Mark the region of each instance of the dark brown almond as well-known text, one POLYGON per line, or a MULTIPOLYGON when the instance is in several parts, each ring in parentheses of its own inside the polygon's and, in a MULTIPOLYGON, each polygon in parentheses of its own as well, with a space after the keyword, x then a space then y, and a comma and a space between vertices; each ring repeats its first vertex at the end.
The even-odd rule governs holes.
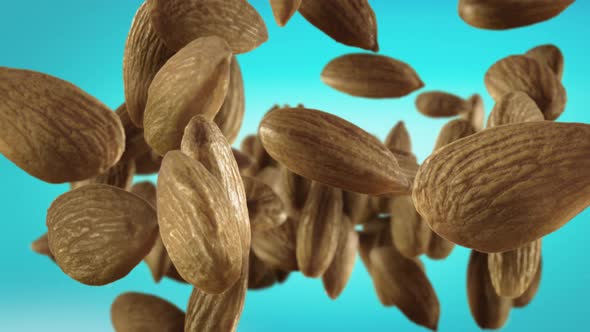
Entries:
POLYGON ((515 299, 513 299, 512 303, 515 308, 522 308, 526 306, 533 300, 537 293, 539 288, 542 272, 542 259, 541 259, 536 273, 534 278, 527 289, 522 295, 515 299))
POLYGON ((138 127, 133 123, 127 110, 126 104, 122 104, 114 111, 119 117, 125 132, 125 150, 119 162, 128 162, 145 153, 150 151, 149 145, 145 142, 143 129, 138 127))
POLYGON ((88 184, 104 184, 113 186, 118 187, 122 189, 128 190, 131 186, 135 172, 135 164, 134 160, 126 162, 120 162, 110 168, 104 173, 90 179, 74 182, 71 183, 71 189, 75 189, 88 184))
POLYGON ((31 250, 38 254, 46 256, 53 260, 55 260, 55 259, 49 248, 47 233, 46 233, 31 243, 31 250))
POLYGON ((324 288, 331 299, 336 299, 342 292, 346 286, 351 275, 355 264, 358 247, 358 236, 349 218, 345 216, 342 221, 343 225, 341 226, 339 242, 334 258, 325 272, 322 276, 322 280, 324 288))
POLYGON ((152 247, 157 235, 157 215, 153 207, 146 201, 136 195, 115 187, 101 184, 90 184, 64 194, 57 198, 51 205, 47 213, 48 241, 50 250, 54 255, 57 263, 64 272, 79 282, 90 285, 104 285, 125 277, 148 253, 152 247))
POLYGON ((522 295, 528 288, 532 282, 538 269, 541 257, 541 240, 539 239, 514 250, 500 253, 493 253, 488 255, 488 266, 492 284, 498 295, 503 297, 512 298, 516 298, 522 295))
POLYGON ((538 121, 543 121, 544 118, 543 114, 533 99, 532 99, 524 92, 517 91, 508 93, 501 98, 494 107, 488 119, 487 126, 489 128, 500 125, 525 122, 538 121))
POLYGON ((249 262, 248 289, 253 290, 257 290, 264 289, 270 287, 276 283, 276 277, 275 270, 271 267, 266 264, 261 260, 251 251, 250 254, 249 262))
POLYGON ((461 118, 466 120, 470 122, 476 131, 480 131, 484 128, 485 118, 485 111, 484 104, 483 100, 479 94, 474 94, 467 100, 471 105, 471 110, 465 113, 461 114, 461 118))
POLYGON ((455 244, 443 238, 437 234, 431 231, 431 236, 426 254, 430 258, 435 260, 439 260, 447 258, 453 250, 455 246, 455 244))
POLYGON ((564 69, 564 57, 561 51, 558 47, 554 45, 549 44, 547 45, 541 45, 527 51, 525 55, 534 59, 549 66, 558 79, 562 80, 563 73, 564 69))
POLYGON ((271 229, 279 226, 287 220, 287 215, 285 211, 283 203, 280 197, 274 192, 272 188, 261 181, 250 177, 244 177, 242 178, 246 195, 249 216, 251 228, 253 232, 263 231, 271 229))
POLYGON ((147 181, 143 181, 135 184, 131 187, 129 191, 144 199, 149 203, 155 208, 157 204, 157 197, 156 188, 153 183, 147 181))
POLYGON ((303 0, 270 0, 270 2, 275 20, 278 25, 282 27, 285 26, 292 16, 296 13, 300 6, 303 0))
POLYGON ((381 55, 367 54, 348 54, 335 59, 326 65, 321 74, 322 81, 329 86, 337 90, 353 96, 371 98, 397 98, 405 96, 423 87, 424 85, 415 70, 405 63, 395 59, 381 55))
POLYGON ((427 224, 416 211, 411 196, 398 196, 393 198, 390 205, 391 219, 391 229, 393 242, 400 254, 408 258, 413 258, 427 252, 432 232, 427 224))
POLYGON ((129 292, 118 296, 113 303, 111 307, 111 318, 113 326, 116 332, 135 332, 139 331, 146 332, 183 332, 185 314, 179 308, 167 301, 156 296, 145 294, 129 292))
POLYGON ((408 130, 407 130, 403 121, 399 121, 391 130, 388 135, 385 141, 385 145, 389 150, 394 151, 399 151, 407 153, 411 153, 412 151, 411 139, 408 130))
POLYGON ((215 117, 214 120, 227 139, 230 144, 233 144, 238 135, 241 128, 245 112, 245 95, 243 79, 237 58, 234 56, 231 62, 229 84, 227 94, 221 108, 215 117))
POLYGON ((424 115, 435 118, 442 117, 451 117, 470 112, 472 110, 473 106, 471 102, 455 95, 449 93, 438 91, 433 91, 431 92, 425 92, 420 94, 417 98, 415 103, 418 111, 424 115))
POLYGON ((303 177, 292 172, 287 167, 281 167, 281 175, 282 187, 285 193, 287 213, 291 216, 298 216, 304 205, 308 195, 311 182, 310 180, 303 177))
POLYGON ((152 150, 139 156, 135 159, 136 173, 138 175, 148 175, 158 173, 161 166, 162 160, 163 158, 152 150))
POLYGON ((260 232, 253 232, 252 237, 252 249, 258 258, 271 267, 286 271, 293 271, 298 270, 296 254, 296 232, 297 222, 289 218, 286 222, 275 228, 260 232))
POLYGON ((242 171, 250 167, 254 162, 252 158, 248 155, 244 153, 239 150, 235 149, 232 148, 232 152, 237 163, 239 169, 242 171))

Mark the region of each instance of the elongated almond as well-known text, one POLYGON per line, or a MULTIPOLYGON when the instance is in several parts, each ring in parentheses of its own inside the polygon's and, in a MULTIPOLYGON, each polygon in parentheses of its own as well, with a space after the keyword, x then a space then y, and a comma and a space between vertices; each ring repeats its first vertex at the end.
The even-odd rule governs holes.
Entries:
POLYGON ((418 211, 436 233, 458 244, 484 252, 499 252, 511 250, 533 241, 558 229, 587 207, 590 202, 590 125, 571 123, 557 123, 545 121, 505 125, 488 129, 439 149, 422 165, 414 184, 413 198, 418 211))
POLYGON ((212 36, 217 36, 227 41, 233 53, 239 54, 253 50, 268 39, 268 35, 265 23, 254 7, 245 0, 147 0, 154 27, 158 34, 171 49, 180 50, 195 39, 212 36))
POLYGON ((371 98, 397 98, 405 96, 425 86, 416 72, 408 64, 392 58, 380 55, 366 54, 348 54, 335 59, 326 65, 321 74, 322 81, 329 86, 337 90, 353 96, 371 98))
POLYGON ((401 152, 398 150, 391 150, 391 151, 399 165, 402 174, 406 179, 411 186, 419 169, 419 165, 416 157, 413 153, 409 153, 401 152))
POLYGON ((49 248, 47 233, 46 233, 31 243, 31 250, 38 254, 46 256, 55 261, 55 259, 49 248))
POLYGON ((483 100, 479 94, 474 94, 467 100, 471 105, 471 110, 462 114, 461 113, 461 118, 466 120, 470 122, 475 130, 476 131, 480 131, 484 128, 485 118, 485 111, 484 104, 483 100))
POLYGON ((245 95, 243 79, 237 58, 234 56, 231 62, 229 84, 227 94, 221 107, 214 120, 227 139, 230 144, 233 144, 238 135, 241 128, 245 112, 245 95))
POLYGON ((279 109, 267 113, 260 126, 259 132, 263 145, 271 156, 295 173, 310 179, 347 190, 370 194, 381 194, 407 191, 408 182, 403 176, 395 158, 379 140, 353 124, 331 114, 309 109, 279 109))
POLYGON ((231 57, 231 52, 226 42, 217 37, 204 37, 193 41, 168 60, 156 75, 150 85, 144 119, 144 133, 146 141, 158 154, 163 155, 168 151, 179 148, 182 137, 183 131, 192 117, 196 115, 203 115, 209 119, 213 119, 221 107, 226 96, 229 80, 231 57))
POLYGON ((425 92, 420 94, 415 101, 418 111, 424 115, 435 118, 440 117, 450 117, 459 115, 465 113, 470 112, 472 108, 472 103, 460 97, 449 93, 438 91, 434 91, 430 92, 425 92))
POLYGON ((308 195, 311 182, 310 180, 303 177, 292 172, 287 167, 281 167, 281 175, 282 187, 285 192, 287 213, 292 216, 298 216, 304 205, 308 195))
POLYGON ((487 127, 492 127, 505 124, 536 121, 543 121, 544 117, 543 114, 535 102, 525 93, 517 91, 508 93, 501 98, 494 107, 488 119, 487 127))
POLYGON ((135 164, 134 160, 127 162, 120 162, 116 164, 105 172, 93 178, 85 180, 74 182, 71 183, 71 189, 75 189, 88 184, 104 184, 113 186, 121 188, 126 190, 130 188, 133 178, 135 174, 135 164))
POLYGON ((169 49, 159 37, 153 27, 147 2, 144 2, 137 11, 130 29, 125 47, 123 65, 123 75, 126 104, 126 109, 132 122, 138 127, 143 127, 143 118, 148 96, 148 89, 154 77, 159 70, 174 53, 173 51, 169 49))
POLYGON ((31 175, 49 183, 59 183, 79 181, 101 174, 114 165, 122 156, 125 144, 125 136, 121 122, 115 114, 99 101, 72 84, 52 76, 32 71, 0 67, 0 153, 31 175))
POLYGON ((389 150, 394 151, 399 151, 407 153, 412 153, 412 148, 411 139, 408 131, 403 121, 399 121, 391 130, 388 135, 385 141, 385 145, 389 150))
POLYGON ((125 150, 119 161, 120 162, 128 162, 133 160, 139 156, 150 151, 149 145, 145 142, 143 129, 138 127, 133 123, 127 110, 126 104, 124 103, 118 107, 115 111, 121 121, 125 134, 125 150))
POLYGON ((411 196, 400 196, 394 197, 391 201, 390 208, 392 221, 391 222, 391 229, 393 242, 400 254, 408 258, 413 258, 427 252, 432 232, 426 223, 416 211, 411 196))
POLYGON ((303 0, 270 0, 270 2, 275 20, 278 25, 282 27, 285 26, 292 16, 296 13, 300 6, 303 0))
POLYGON ((533 300, 537 293, 539 288, 542 272, 542 259, 541 259, 535 276, 525 292, 520 296, 512 300, 512 305, 517 308, 522 308, 526 306, 533 300))
POLYGON ((574 0, 528 0, 524 1, 520 0, 459 0, 459 14, 465 22, 475 27, 484 29, 499 30, 509 29, 527 26, 548 20, 558 15, 574 2, 574 0))
POLYGON ((447 258, 450 255, 454 248, 455 244, 443 238, 437 234, 431 231, 431 235, 427 251, 426 253, 428 257, 435 260, 439 260, 447 258))
POLYGON ((248 177, 242 177, 246 195, 251 227, 253 232, 259 231, 263 231, 277 227, 287 220, 287 215, 284 209, 283 203, 280 197, 273 191, 271 187, 256 179, 248 177))
POLYGON ((119 295, 111 305, 111 318, 115 332, 135 332, 139 331, 150 332, 183 332, 185 314, 179 308, 165 300, 155 296, 146 294, 130 292, 119 295))
POLYGON ((558 79, 561 80, 563 75, 564 67, 564 59, 563 55, 561 51, 558 47, 554 45, 549 44, 535 47, 526 52, 525 56, 532 58, 536 60, 549 66, 558 79))
POLYGON ((507 298, 503 298, 497 295, 492 284, 488 268, 488 255, 484 253, 479 253, 472 249, 468 265, 467 276, 467 293, 469 305, 472 315, 479 327, 483 329, 500 329, 506 322, 510 312, 512 300, 507 298))
POLYGON ((552 71, 550 67, 530 57, 517 55, 518 56, 510 56, 499 61, 492 65, 485 75, 485 83, 489 93, 498 102, 505 94, 515 91, 520 91, 525 93, 533 99, 541 110, 547 120, 555 120, 563 113, 567 99, 567 94, 563 86, 556 76, 552 71))
POLYGON ((91 184, 61 195, 51 205, 47 214, 48 240, 50 250, 54 255, 57 263, 64 272, 79 282, 90 285, 104 285, 125 277, 147 254, 153 245, 157 235, 157 217, 154 208, 146 201, 133 194, 112 186, 97 184, 91 184))
POLYGON ((242 266, 242 255, 241 238, 235 216, 232 212, 232 207, 225 190, 220 183, 202 164, 178 151, 171 151, 165 155, 158 179, 157 190, 158 220, 162 239, 172 261, 183 279, 209 293, 221 293, 237 282, 242 266))
POLYGON ((354 268, 358 246, 358 236, 351 222, 348 217, 344 217, 340 232, 339 243, 334 258, 325 272, 322 276, 322 281, 325 289, 328 295, 331 299, 336 299, 342 292, 346 286, 354 268))
POLYGON ((343 191, 343 213, 349 217, 352 223, 356 225, 363 224, 372 218, 377 216, 377 214, 371 207, 369 203, 369 196, 364 194, 357 193, 355 192, 343 191))
POLYGON ((302 0, 299 11, 305 19, 336 41, 346 45, 357 47, 377 52, 379 49, 377 38, 377 24, 375 14, 367 0, 325 0, 321 1, 311 0, 302 0))
POLYGON ((517 298, 525 292, 535 277, 541 258, 541 240, 539 239, 516 249, 510 251, 499 253, 493 253, 488 255, 488 267, 490 274, 492 284, 498 295, 503 297, 512 298, 517 298))
POLYGON ((294 219, 289 219, 279 226, 265 231, 253 232, 252 237, 252 249, 258 258, 259 258, 266 264, 272 267, 286 271, 291 271, 298 270, 296 254, 296 231, 297 223, 294 219))
POLYGON ((474 134, 475 130, 469 121, 461 119, 456 119, 451 121, 444 125, 440 132, 434 147, 435 152, 439 149, 458 140, 469 136, 474 134))

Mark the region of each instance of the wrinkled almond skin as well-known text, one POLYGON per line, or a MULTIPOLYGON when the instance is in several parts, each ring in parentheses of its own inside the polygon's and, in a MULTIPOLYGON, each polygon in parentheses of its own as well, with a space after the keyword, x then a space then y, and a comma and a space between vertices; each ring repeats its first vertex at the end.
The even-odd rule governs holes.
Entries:
POLYGON ((213 119, 222 106, 228 90, 232 55, 227 43, 218 37, 205 37, 193 41, 169 59, 155 76, 149 89, 147 103, 144 118, 144 133, 146 141, 158 154, 163 155, 167 152, 179 148, 184 129, 193 116, 202 115, 209 119, 213 119))
POLYGON ((283 203, 280 197, 273 191, 271 187, 265 184, 261 181, 250 177, 242 177, 246 195, 251 227, 253 232, 268 230, 279 226, 287 220, 287 215, 284 209, 283 203))
POLYGON ((413 258, 427 252, 432 232, 427 224, 416 211, 412 200, 411 196, 397 196, 392 199, 390 205, 391 219, 391 229, 393 242, 400 254, 408 258, 413 258))
POLYGON ((300 109, 278 109, 267 113, 259 127, 259 134, 265 149, 275 159, 295 173, 307 178, 335 187, 367 194, 381 194, 399 192, 407 192, 409 183, 401 173, 397 162, 391 153, 379 140, 353 124, 333 115, 315 110, 299 108, 300 109))
POLYGON ((253 50, 268 39, 268 35, 265 23, 254 7, 245 0, 147 0, 154 28, 170 49, 179 50, 194 40, 202 37, 217 36, 226 40, 234 54, 244 53, 253 50))
POLYGON ((587 207, 590 202, 590 124, 541 122, 535 122, 505 125, 486 130, 439 149, 422 164, 414 184, 413 199, 418 211, 436 233, 453 242, 483 252, 499 252, 511 250, 538 239, 558 229, 587 207))
POLYGON ((431 92, 425 92, 420 94, 416 99, 415 103, 418 111, 424 115, 435 118, 442 117, 451 117, 466 113, 471 111, 472 105, 469 101, 455 95, 449 93, 438 91, 433 91, 431 92))
POLYGON ((294 271, 298 269, 296 254, 296 235, 298 223, 294 219, 289 219, 279 226, 265 231, 253 232, 252 237, 252 249, 258 258, 271 267, 286 271, 294 271))
POLYGON ((290 19, 298 10, 303 0, 270 0, 270 2, 275 20, 279 26, 284 27, 290 19))
POLYGON ((502 30, 522 27, 542 22, 550 19, 558 15, 574 2, 574 0, 491 0, 460 0, 458 10, 461 18, 470 25, 478 28, 496 30, 502 30))
POLYGON ((467 100, 471 105, 471 111, 461 114, 461 118, 466 120, 470 122, 475 130, 476 131, 480 131, 484 128, 485 118, 485 109, 483 100, 480 95, 474 94, 467 100))
POLYGON ((563 76, 564 66, 564 57, 561 51, 558 47, 554 45, 549 44, 547 45, 541 45, 531 49, 526 52, 525 56, 532 58, 536 60, 549 66, 558 79, 561 80, 563 76))
POLYGON ((503 297, 512 298, 517 298, 525 292, 535 277, 541 258, 541 241, 540 239, 513 250, 500 253, 493 253, 488 255, 488 266, 492 284, 498 295, 503 297))
POLYGON ((88 184, 104 184, 113 186, 121 188, 126 190, 130 188, 135 174, 135 162, 133 160, 124 163, 120 162, 116 164, 112 167, 108 169, 105 173, 99 175, 93 178, 81 181, 73 182, 71 184, 71 189, 75 189, 88 184))
POLYGON ((487 126, 489 128, 500 125, 514 123, 538 121, 543 121, 544 117, 543 114, 535 102, 526 93, 517 91, 508 93, 499 100, 492 110, 488 119, 487 126))
POLYGON ((300 218, 297 233, 297 243, 296 250, 297 260, 299 268, 304 275, 310 277, 319 277, 327 270, 335 255, 338 247, 341 229, 343 223, 342 212, 342 195, 341 190, 321 184, 317 182, 313 182, 310 188, 309 194, 300 218))
POLYGON ((77 281, 89 285, 104 285, 125 277, 147 254, 153 245, 157 235, 157 213, 150 204, 136 195, 115 187, 99 184, 91 184, 61 195, 52 203, 47 213, 48 241, 50 250, 54 255, 57 263, 64 272, 77 281))
POLYGON ((399 121, 391 130, 387 137, 385 141, 385 146, 391 151, 398 151, 406 153, 412 153, 412 148, 411 139, 408 131, 403 121, 399 121))
POLYGON ((377 24, 375 14, 367 0, 324 0, 320 1, 312 0, 302 0, 299 11, 305 19, 336 41, 343 44, 377 52, 379 48, 377 37, 377 24))
POLYGON ((526 291, 522 295, 517 298, 513 299, 512 303, 513 307, 517 308, 521 308, 525 307, 533 300, 537 293, 539 288, 541 279, 542 271, 542 259, 541 259, 535 276, 526 291))
POLYGON ((143 118, 147 100, 149 87, 154 77, 159 70, 174 53, 173 51, 169 49, 159 37, 153 27, 149 10, 147 3, 145 1, 137 11, 133 20, 127 39, 125 47, 123 63, 123 76, 126 107, 130 120, 138 127, 143 127, 143 118))
POLYGON ((233 144, 238 135, 241 128, 245 112, 245 95, 243 79, 237 58, 234 56, 231 61, 229 85, 226 97, 221 108, 215 117, 214 120, 227 139, 230 144, 233 144))
POLYGON ((334 258, 325 272, 322 276, 322 281, 325 289, 329 297, 334 300, 340 295, 346 286, 351 275, 355 264, 358 247, 358 236, 351 222, 347 216, 342 219, 343 225, 341 225, 339 243, 334 258))
POLYGON ((480 253, 472 250, 468 264, 467 275, 467 292, 469 305, 473 318, 481 329, 499 329, 504 326, 508 318, 511 308, 512 300, 508 298, 503 298, 497 295, 492 285, 488 268, 488 255, 484 253, 480 253))
POLYGON ((99 175, 114 165, 122 156, 125 145, 125 135, 121 122, 116 114, 99 101, 71 83, 42 73, 25 70, 0 67, 0 153, 30 175, 50 183, 59 183, 79 181, 99 175))
POLYGON ((525 93, 531 97, 542 111, 546 120, 555 120, 563 113, 567 99, 567 94, 564 87, 549 66, 527 56, 516 55, 507 57, 499 61, 492 65, 485 75, 485 84, 488 91, 495 101, 499 101, 505 94, 515 91, 520 91, 525 93))
POLYGON ((405 63, 395 59, 381 55, 367 54, 348 54, 334 59, 326 65, 321 74, 322 81, 329 86, 339 91, 353 96, 369 98, 397 98, 405 96, 423 87, 424 85, 415 70, 405 63))
POLYGON ((228 196, 220 183, 202 164, 178 151, 170 151, 164 158, 157 185, 157 201, 158 219, 161 237, 171 259, 182 278, 207 293, 218 294, 235 284, 239 277, 242 266, 242 255, 241 238, 228 196))
POLYGON ((46 233, 31 243, 31 250, 38 254, 46 256, 55 261, 55 259, 49 248, 47 233, 46 233))
POLYGON ((179 308, 167 301, 156 296, 145 294, 129 292, 120 295, 116 298, 111 307, 111 319, 115 332, 183 332, 185 314, 179 308))

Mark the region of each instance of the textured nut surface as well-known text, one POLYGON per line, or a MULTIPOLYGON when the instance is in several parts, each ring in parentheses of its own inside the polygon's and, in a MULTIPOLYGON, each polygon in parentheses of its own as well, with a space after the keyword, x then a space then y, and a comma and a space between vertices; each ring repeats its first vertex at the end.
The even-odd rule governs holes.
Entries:
POLYGON ((119 162, 105 172, 93 178, 85 180, 74 182, 71 183, 71 189, 75 189, 88 184, 104 184, 113 186, 121 188, 126 190, 130 188, 133 178, 135 174, 135 164, 134 160, 131 160, 127 162, 119 162))
POLYGON ((253 232, 252 237, 252 249, 258 258, 259 258, 266 264, 272 267, 285 271, 294 271, 298 269, 296 254, 296 235, 298 223, 294 219, 289 219, 277 227, 265 231, 253 232))
POLYGON ((526 306, 533 300, 536 295, 539 288, 542 272, 542 259, 541 259, 535 276, 525 292, 520 296, 512 300, 512 305, 517 308, 521 308, 526 306))
POLYGON ((546 45, 541 45, 531 49, 526 52, 525 56, 530 57, 536 60, 549 66, 558 79, 561 80, 563 75, 564 67, 564 57, 560 49, 554 45, 548 44, 546 45))
POLYGON ((391 130, 385 140, 385 146, 391 151, 398 151, 406 153, 412 153, 412 148, 411 139, 408 131, 403 121, 399 121, 391 130))
POLYGON ((253 232, 271 229, 279 226, 288 219, 284 207, 284 205, 281 199, 272 189, 272 188, 261 181, 250 177, 242 177, 246 194, 250 223, 253 232))
POLYGON ((348 217, 344 216, 340 230, 339 244, 334 257, 328 268, 322 276, 322 280, 324 288, 331 299, 336 299, 342 292, 346 286, 354 268, 358 247, 358 236, 351 222, 348 217))
POLYGON ((413 258, 427 252, 432 232, 427 224, 416 211, 411 196, 406 195, 394 197, 391 201, 390 205, 391 219, 391 229, 393 242, 400 254, 408 258, 413 258))
POLYGON ((450 117, 465 113, 470 112, 472 108, 472 103, 460 97, 449 93, 438 91, 433 91, 431 92, 425 92, 420 94, 416 99, 416 106, 419 112, 430 117, 450 117))
POLYGON ((535 102, 525 93, 517 91, 508 93, 499 100, 492 110, 488 119, 487 127, 492 127, 505 124, 526 122, 539 121, 543 121, 544 117, 543 114, 535 102))
POLYGON ((275 20, 278 25, 282 27, 285 26, 292 16, 296 13, 300 6, 303 0, 270 0, 270 2, 275 20))
POLYGON ((227 139, 230 144, 233 144, 238 135, 241 128, 245 112, 245 95, 243 79, 237 58, 234 56, 231 62, 229 83, 226 97, 221 108, 215 117, 214 120, 227 139))
POLYGON ((539 265, 541 257, 541 240, 537 240, 518 248, 510 251, 499 253, 493 253, 488 255, 488 267, 490 274, 492 284, 498 295, 503 297, 514 298, 521 296, 528 288, 536 275, 539 265))
POLYGON ((152 295, 130 292, 119 295, 111 305, 111 321, 116 332, 183 332, 185 314, 179 308, 167 301, 158 297, 152 295))

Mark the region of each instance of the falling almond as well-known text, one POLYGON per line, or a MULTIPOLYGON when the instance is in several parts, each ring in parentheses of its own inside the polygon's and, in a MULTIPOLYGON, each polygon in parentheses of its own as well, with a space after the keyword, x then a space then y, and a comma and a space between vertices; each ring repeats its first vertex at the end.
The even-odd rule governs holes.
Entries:
POLYGON ((303 0, 269 0, 273 11, 274 18, 278 25, 282 27, 285 26, 292 16, 296 13, 300 6, 303 0))
POLYGON ((492 284, 498 295, 507 298, 516 298, 522 295, 529 287, 536 275, 541 259, 541 240, 537 240, 518 248, 510 251, 499 253, 493 253, 488 255, 488 266, 492 284))
POLYGON ((135 331, 152 332, 159 332, 163 331, 172 332, 179 332, 183 331, 185 315, 179 308, 165 300, 152 295, 131 292, 122 294, 116 298, 111 307, 111 318, 115 332, 131 332, 135 331))
POLYGON ((391 151, 398 151, 406 153, 412 153, 412 148, 411 139, 408 131, 403 121, 400 121, 392 128, 385 141, 385 146, 391 151))
POLYGON ((401 254, 408 258, 413 258, 427 252, 432 232, 427 224, 416 211, 411 196, 397 196, 391 199, 390 205, 391 219, 391 228, 393 243, 401 254))
POLYGON ((346 216, 343 220, 343 224, 340 229, 339 243, 334 258, 325 272, 322 276, 322 282, 327 293, 330 298, 335 299, 340 295, 346 286, 354 268, 358 247, 358 236, 354 228, 354 226, 346 216))
POLYGON ((535 102, 525 93, 516 91, 508 93, 501 98, 494 107, 488 119, 487 127, 491 128, 495 126, 513 123, 529 122, 534 121, 543 121, 544 117, 543 114, 535 102))
POLYGON ((240 67, 237 58, 234 56, 231 61, 229 84, 227 94, 221 107, 214 120, 227 139, 230 144, 234 142, 238 135, 241 128, 245 112, 245 96, 244 85, 240 67))
POLYGON ((554 45, 549 44, 545 45, 538 46, 526 52, 525 56, 532 58, 544 64, 548 65, 559 80, 561 80, 563 75, 564 67, 564 57, 561 51, 558 47, 554 45))
POLYGON ((246 195, 251 227, 254 232, 268 230, 279 226, 287 220, 287 215, 284 209, 284 205, 281 199, 272 189, 272 188, 261 181, 254 178, 246 177, 242 177, 246 195))
POLYGON ((470 112, 473 106, 471 102, 455 95, 439 91, 434 91, 432 92, 426 92, 419 95, 416 100, 416 106, 419 112, 430 117, 450 117, 470 112))

